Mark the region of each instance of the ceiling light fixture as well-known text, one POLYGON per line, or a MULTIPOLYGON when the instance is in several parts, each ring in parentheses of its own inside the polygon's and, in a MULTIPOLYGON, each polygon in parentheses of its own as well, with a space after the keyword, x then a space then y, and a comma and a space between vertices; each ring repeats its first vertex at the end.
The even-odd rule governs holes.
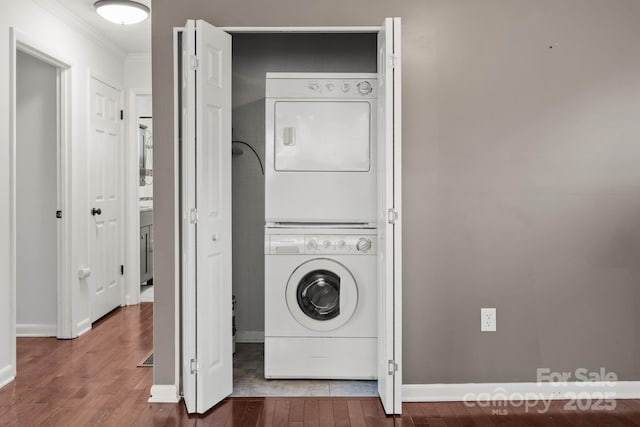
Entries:
POLYGON ((149 16, 150 10, 146 5, 130 0, 101 0, 93 3, 97 13, 105 19, 113 23, 125 25, 135 24, 143 21, 149 16))

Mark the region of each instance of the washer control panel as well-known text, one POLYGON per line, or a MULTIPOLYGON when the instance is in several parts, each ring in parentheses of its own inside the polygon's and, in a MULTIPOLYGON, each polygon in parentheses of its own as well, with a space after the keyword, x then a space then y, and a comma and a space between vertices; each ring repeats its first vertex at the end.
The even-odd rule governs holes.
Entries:
POLYGON ((375 235, 266 235, 265 253, 275 255, 314 254, 314 255, 331 254, 374 255, 376 252, 375 235))

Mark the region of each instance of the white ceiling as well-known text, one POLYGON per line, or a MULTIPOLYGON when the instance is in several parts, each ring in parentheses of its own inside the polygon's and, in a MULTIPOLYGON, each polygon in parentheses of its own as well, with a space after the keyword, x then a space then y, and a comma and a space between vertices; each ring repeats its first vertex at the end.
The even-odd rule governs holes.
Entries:
MULTIPOLYGON (((91 27, 103 36, 108 39, 126 53, 151 53, 151 17, 140 23, 132 25, 120 25, 111 23, 103 19, 97 14, 93 5, 96 0, 54 0, 82 21, 91 27)), ((135 0, 137 1, 151 8, 151 0, 135 0)))

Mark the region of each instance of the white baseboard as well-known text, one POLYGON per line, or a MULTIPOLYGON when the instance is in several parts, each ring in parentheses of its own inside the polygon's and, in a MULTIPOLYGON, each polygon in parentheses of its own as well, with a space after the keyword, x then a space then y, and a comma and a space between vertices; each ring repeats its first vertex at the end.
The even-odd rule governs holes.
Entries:
POLYGON ((57 337, 57 324, 16 324, 16 337, 57 337))
POLYGON ((141 294, 140 298, 140 302, 154 302, 154 296, 147 295, 143 295, 141 294))
POLYGON ((177 385, 156 385, 154 384, 151 388, 150 393, 150 397, 148 400, 149 403, 176 403, 180 401, 180 397, 178 391, 177 385))
POLYGON ((76 329, 78 332, 77 336, 80 336, 92 329, 90 318, 87 318, 77 323, 77 329, 76 329))
POLYGON ((236 331, 236 343, 264 343, 264 331, 236 331))
POLYGON ((6 385, 15 379, 15 371, 14 366, 10 364, 0 369, 0 388, 4 387, 6 385))
POLYGON ((561 384, 553 383, 479 383, 457 384, 403 384, 402 389, 402 401, 407 402, 432 402, 490 400, 509 400, 512 395, 517 401, 517 397, 536 396, 542 399, 553 400, 567 400, 586 393, 595 397, 607 395, 617 399, 640 399, 640 381, 618 381, 613 383, 597 382, 569 382, 561 384))

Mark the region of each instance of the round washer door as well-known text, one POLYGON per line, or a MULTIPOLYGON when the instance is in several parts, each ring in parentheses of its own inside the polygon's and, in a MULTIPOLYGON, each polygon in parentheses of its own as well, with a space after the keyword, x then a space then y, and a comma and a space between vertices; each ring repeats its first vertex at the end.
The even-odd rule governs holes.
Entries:
POLYGON ((328 331, 336 329, 345 324, 354 314, 358 300, 357 286, 354 278, 347 268, 338 262, 330 259, 319 258, 307 261, 299 266, 292 274, 287 282, 286 293, 287 305, 292 316, 303 326, 314 331, 328 331))

